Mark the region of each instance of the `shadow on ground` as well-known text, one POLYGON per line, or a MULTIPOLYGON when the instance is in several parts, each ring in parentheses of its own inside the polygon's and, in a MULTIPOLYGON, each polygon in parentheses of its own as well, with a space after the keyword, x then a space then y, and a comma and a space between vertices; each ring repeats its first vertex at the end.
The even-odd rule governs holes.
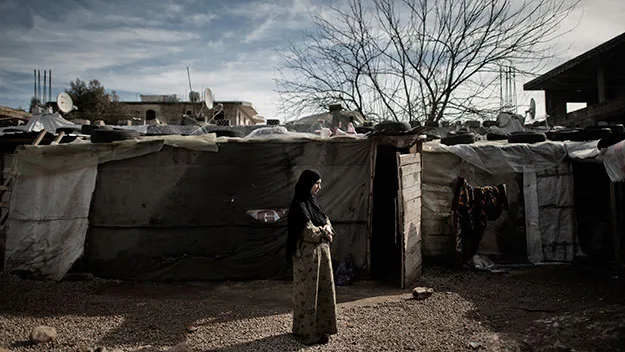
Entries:
POLYGON ((476 308, 467 314, 472 321, 486 325, 495 335, 485 337, 479 343, 488 350, 535 351, 625 351, 625 281, 623 276, 605 269, 583 265, 556 265, 519 269, 511 269, 506 273, 496 273, 438 268, 428 268, 422 279, 422 284, 431 286, 438 292, 452 292, 473 303, 476 308), (502 343, 502 339, 511 341, 515 343, 502 343))
MULTIPOLYGON (((32 318, 40 321, 54 317, 76 316, 108 318, 117 316, 119 324, 98 338, 97 345, 112 346, 135 346, 148 345, 158 348, 172 346, 189 338, 194 330, 210 331, 217 325, 263 317, 287 315, 281 318, 290 322, 291 302, 291 281, 265 281, 216 283, 210 282, 188 283, 137 283, 96 280, 83 282, 39 282, 12 278, 3 281, 0 290, 0 310, 2 314, 32 318)), ((373 282, 359 282, 353 286, 337 288, 337 302, 348 304, 358 302, 375 304, 379 297, 401 294, 401 290, 373 282)), ((291 348, 297 350, 304 347, 294 341, 288 333, 269 337, 282 351, 286 341, 291 341, 291 348)), ((236 345, 217 351, 255 350, 255 344, 266 345, 267 341, 254 342, 236 345)), ((65 343, 79 345, 81 341, 77 338, 65 343)))

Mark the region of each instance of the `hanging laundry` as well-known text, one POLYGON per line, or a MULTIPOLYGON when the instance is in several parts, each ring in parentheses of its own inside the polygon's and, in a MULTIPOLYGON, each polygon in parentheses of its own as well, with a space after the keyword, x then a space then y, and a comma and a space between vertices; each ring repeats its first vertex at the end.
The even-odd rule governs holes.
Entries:
POLYGON ((499 218, 503 210, 507 210, 508 206, 506 190, 506 186, 502 184, 495 186, 472 187, 463 177, 458 177, 452 205, 453 223, 453 229, 455 237, 455 251, 457 264, 461 265, 470 259, 476 254, 488 222, 496 220, 499 218))

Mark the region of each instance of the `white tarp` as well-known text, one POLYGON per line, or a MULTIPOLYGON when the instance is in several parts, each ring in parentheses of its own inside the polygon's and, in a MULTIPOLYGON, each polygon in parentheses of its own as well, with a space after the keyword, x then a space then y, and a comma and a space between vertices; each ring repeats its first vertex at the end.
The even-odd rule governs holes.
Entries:
MULTIPOLYGON (((570 163, 566 162, 566 157, 581 158, 596 158, 596 142, 546 142, 534 144, 510 144, 504 141, 487 141, 464 145, 446 146, 436 141, 424 143, 423 153, 435 153, 437 158, 429 158, 424 155, 423 176, 424 224, 429 216, 426 207, 429 199, 446 198, 441 204, 445 209, 438 209, 444 217, 450 214, 450 201, 454 194, 449 182, 459 176, 470 175, 469 179, 475 179, 476 172, 469 169, 475 168, 493 176, 492 180, 500 180, 504 176, 513 173, 523 173, 524 183, 523 195, 525 200, 525 216, 528 259, 533 263, 553 261, 571 261, 578 250, 573 197, 573 179, 570 163), (447 153, 457 156, 461 160, 460 164, 452 167, 449 161, 443 163, 426 161, 440 158, 447 153)), ((431 228, 425 226, 422 230, 424 239, 435 236, 440 237, 442 229, 452 237, 450 226, 431 228)), ((437 222, 451 223, 441 219, 437 222)), ((485 184, 474 184, 479 187, 485 184)), ((429 245, 424 243, 425 249, 429 245)))
POLYGON ((44 129, 51 133, 56 133, 57 128, 66 127, 73 127, 77 126, 77 125, 63 118, 60 114, 56 113, 47 113, 45 114, 33 114, 26 125, 22 128, 27 132, 38 132, 44 129))
POLYGON ((536 172, 527 172, 523 174, 526 233, 526 240, 528 259, 531 263, 558 262, 571 262, 580 251, 576 231, 576 222, 574 202, 574 183, 571 163, 556 164, 552 169, 536 172))
POLYGON ((88 227, 88 219, 92 195, 94 191, 98 163, 131 158, 159 151, 165 145, 177 146, 199 151, 217 151, 214 134, 200 136, 187 137, 175 136, 165 136, 142 141, 126 141, 103 144, 80 143, 49 146, 25 146, 19 149, 14 156, 15 164, 11 173, 17 177, 12 189, 8 221, 4 269, 8 271, 28 271, 40 277, 56 280, 62 279, 72 265, 83 253, 85 239, 88 227))
POLYGON ((603 161, 608 175, 611 181, 614 182, 625 181, 625 140, 610 147, 606 148, 603 154, 603 161))

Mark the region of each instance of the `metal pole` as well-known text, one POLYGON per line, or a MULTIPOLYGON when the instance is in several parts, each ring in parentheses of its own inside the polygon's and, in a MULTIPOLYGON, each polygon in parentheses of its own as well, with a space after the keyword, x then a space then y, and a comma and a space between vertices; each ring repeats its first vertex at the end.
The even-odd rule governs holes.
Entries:
POLYGON ((41 101, 41 79, 40 70, 37 71, 38 75, 38 95, 41 101))
POLYGON ((195 119, 195 107, 194 103, 191 98, 193 92, 191 84, 189 67, 187 65, 187 70, 189 86, 190 88, 189 99, 191 103, 192 106, 193 116, 195 119))
POLYGON ((42 103, 46 100, 46 96, 47 96, 46 92, 47 78, 47 70, 44 70, 43 88, 43 92, 42 103))
POLYGON ((48 77, 49 79, 49 83, 48 87, 49 97, 48 101, 51 101, 51 79, 52 75, 51 70, 50 68, 48 77))
POLYGON ((36 101, 37 97, 37 72, 38 71, 34 70, 34 93, 33 97, 36 101))

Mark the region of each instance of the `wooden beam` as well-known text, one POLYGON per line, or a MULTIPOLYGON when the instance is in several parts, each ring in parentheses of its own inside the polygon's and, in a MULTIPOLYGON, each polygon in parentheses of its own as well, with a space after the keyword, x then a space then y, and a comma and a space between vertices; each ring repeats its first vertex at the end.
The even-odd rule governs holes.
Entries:
POLYGON ((47 132, 44 128, 39 134, 35 140, 32 144, 32 145, 37 146, 42 140, 47 132))
POLYGON ((55 145, 59 144, 59 143, 65 135, 65 132, 63 131, 61 131, 55 139, 51 144, 51 145, 55 145))

